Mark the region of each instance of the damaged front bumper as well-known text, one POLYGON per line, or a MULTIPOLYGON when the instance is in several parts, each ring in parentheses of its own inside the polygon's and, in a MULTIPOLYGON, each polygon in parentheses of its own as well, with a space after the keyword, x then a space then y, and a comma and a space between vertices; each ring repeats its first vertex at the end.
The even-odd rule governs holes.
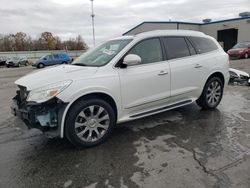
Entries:
POLYGON ((244 83, 250 86, 250 74, 247 73, 243 71, 231 68, 229 70, 230 78, 229 82, 233 83, 236 82, 241 83, 245 84, 244 83))
POLYGON ((55 137, 60 136, 60 133, 61 121, 63 113, 67 104, 56 98, 54 98, 50 100, 43 103, 27 102, 25 97, 21 96, 23 95, 21 94, 26 92, 17 91, 17 95, 14 97, 12 102, 11 109, 12 114, 16 116, 22 120, 26 125, 29 128, 35 128, 39 129, 45 133, 48 137, 55 137))

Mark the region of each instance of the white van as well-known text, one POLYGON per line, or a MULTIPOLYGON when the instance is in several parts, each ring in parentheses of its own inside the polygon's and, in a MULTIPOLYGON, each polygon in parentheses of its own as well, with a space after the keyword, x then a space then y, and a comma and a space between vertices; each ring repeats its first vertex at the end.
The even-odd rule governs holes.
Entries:
POLYGON ((223 90, 229 79, 229 58, 215 39, 200 32, 179 30, 164 30, 141 33, 134 36, 125 36, 110 40, 82 55, 70 65, 62 65, 29 74, 19 79, 15 82, 20 89, 13 100, 12 113, 19 117, 30 127, 40 129, 50 136, 66 137, 74 144, 80 146, 94 146, 104 141, 110 134, 117 123, 133 120, 189 104, 196 101, 198 105, 204 109, 215 109, 220 102, 223 94, 223 90))

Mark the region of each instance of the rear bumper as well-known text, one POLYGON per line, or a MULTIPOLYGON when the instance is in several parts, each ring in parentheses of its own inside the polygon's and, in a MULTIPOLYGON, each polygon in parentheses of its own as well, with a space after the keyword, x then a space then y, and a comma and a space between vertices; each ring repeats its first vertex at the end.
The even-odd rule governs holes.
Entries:
POLYGON ((34 128, 39 129, 43 132, 49 137, 56 137, 60 136, 60 129, 62 116, 66 106, 66 103, 64 103, 60 100, 55 98, 44 103, 39 104, 37 103, 30 103, 20 104, 20 103, 16 97, 14 97, 12 102, 11 109, 11 113, 23 121, 28 128, 34 128))

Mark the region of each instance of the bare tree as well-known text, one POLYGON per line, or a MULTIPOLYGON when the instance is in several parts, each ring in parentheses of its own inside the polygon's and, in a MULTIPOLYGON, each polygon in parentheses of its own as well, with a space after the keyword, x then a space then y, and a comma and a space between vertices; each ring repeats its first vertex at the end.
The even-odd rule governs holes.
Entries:
POLYGON ((39 39, 45 48, 45 49, 50 50, 51 50, 55 49, 56 41, 52 33, 50 32, 43 32, 40 37, 39 39))
POLYGON ((15 34, 14 37, 15 42, 14 47, 15 51, 24 51, 29 50, 30 43, 29 39, 30 39, 28 35, 26 33, 22 32, 19 32, 15 34))
POLYGON ((41 33, 37 39, 33 39, 27 34, 23 32, 17 32, 16 34, 0 35, 0 51, 23 51, 32 50, 36 51, 41 50, 87 50, 88 48, 87 44, 84 41, 81 35, 79 35, 75 38, 70 38, 69 40, 63 41, 57 36, 52 36, 54 35, 50 32, 45 32, 41 33))
POLYGON ((62 45, 61 39, 57 36, 53 37, 55 38, 55 50, 63 50, 64 48, 63 43, 62 45))
POLYGON ((75 44, 76 42, 75 50, 87 50, 87 48, 88 48, 81 35, 78 35, 76 38, 75 44))

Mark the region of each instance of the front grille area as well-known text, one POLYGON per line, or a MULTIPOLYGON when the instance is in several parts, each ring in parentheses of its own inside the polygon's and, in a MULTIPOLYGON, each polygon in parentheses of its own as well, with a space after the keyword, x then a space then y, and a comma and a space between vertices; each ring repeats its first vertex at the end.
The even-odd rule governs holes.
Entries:
POLYGON ((230 54, 230 57, 239 57, 239 54, 230 54))
POLYGON ((240 78, 243 80, 248 80, 250 78, 248 76, 240 75, 240 78))
POLYGON ((18 85, 19 89, 17 92, 16 99, 18 103, 18 104, 20 107, 24 105, 26 102, 26 101, 28 94, 27 88, 23 86, 19 86, 18 85))

